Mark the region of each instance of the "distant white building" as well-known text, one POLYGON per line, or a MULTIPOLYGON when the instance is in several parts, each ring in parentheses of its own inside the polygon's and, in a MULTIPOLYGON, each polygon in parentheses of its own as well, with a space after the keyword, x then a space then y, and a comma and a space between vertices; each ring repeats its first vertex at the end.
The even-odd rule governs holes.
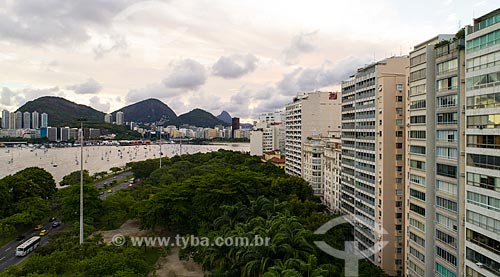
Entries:
POLYGON ((4 129, 10 129, 9 122, 10 116, 10 112, 7 110, 3 110, 2 113, 2 121, 1 128, 4 129))
POLYGON ((46 113, 42 113, 41 116, 41 127, 46 127, 50 126, 48 124, 48 114, 46 113))
POLYGON ((116 124, 119 125, 123 125, 124 123, 124 113, 120 111, 116 113, 116 124))
POLYGON ((31 116, 32 117, 31 124, 33 129, 38 129, 40 128, 39 121, 39 113, 36 111, 34 111, 31 116))
POLYGON ((22 112, 19 111, 15 113, 15 128, 13 129, 22 129, 23 125, 22 122, 23 124, 23 116, 22 112))
POLYGON ((104 117, 104 121, 107 123, 112 123, 112 115, 110 114, 106 114, 104 117))
POLYGON ((269 152, 274 150, 278 150, 282 153, 284 149, 284 142, 285 138, 284 133, 284 124, 276 122, 271 123, 263 121, 263 122, 256 123, 252 130, 250 132, 250 154, 253 155, 262 156, 264 153, 269 152))

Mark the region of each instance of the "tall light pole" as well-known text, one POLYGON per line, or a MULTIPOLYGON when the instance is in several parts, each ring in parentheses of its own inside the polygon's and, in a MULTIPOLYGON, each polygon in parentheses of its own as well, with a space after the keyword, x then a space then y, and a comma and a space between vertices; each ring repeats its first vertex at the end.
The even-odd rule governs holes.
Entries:
POLYGON ((80 178, 80 228, 79 243, 82 244, 83 242, 83 138, 84 134, 83 127, 83 122, 87 119, 78 119, 78 122, 79 120, 81 124, 80 133, 80 141, 81 159, 80 163, 81 167, 80 178))

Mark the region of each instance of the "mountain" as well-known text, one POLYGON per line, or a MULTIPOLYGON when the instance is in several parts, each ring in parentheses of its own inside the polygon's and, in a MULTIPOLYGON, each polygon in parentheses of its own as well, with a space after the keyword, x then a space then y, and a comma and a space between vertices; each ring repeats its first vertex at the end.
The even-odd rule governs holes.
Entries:
POLYGON ((113 118, 116 118, 116 112, 121 111, 124 113, 124 120, 136 122, 149 123, 157 122, 161 124, 168 125, 178 125, 177 114, 167 105, 161 101, 157 99, 150 98, 139 102, 135 103, 113 112, 113 118))
POLYGON ((225 122, 219 119, 210 113, 201 109, 195 109, 187 113, 180 115, 178 118, 179 125, 186 124, 193 125, 199 127, 213 127, 216 125, 223 125, 225 126, 230 125, 225 122))
POLYGON ((222 111, 220 115, 217 116, 218 119, 223 121, 224 122, 228 124, 231 124, 232 123, 232 119, 231 115, 227 112, 226 111, 222 111))
POLYGON ((84 118, 88 121, 100 122, 104 121, 104 113, 85 105, 77 104, 60 97, 48 96, 44 96, 26 103, 17 110, 23 112, 31 112, 36 111, 40 114, 45 113, 49 114, 49 126, 65 126, 69 123, 74 122, 80 118, 84 118))

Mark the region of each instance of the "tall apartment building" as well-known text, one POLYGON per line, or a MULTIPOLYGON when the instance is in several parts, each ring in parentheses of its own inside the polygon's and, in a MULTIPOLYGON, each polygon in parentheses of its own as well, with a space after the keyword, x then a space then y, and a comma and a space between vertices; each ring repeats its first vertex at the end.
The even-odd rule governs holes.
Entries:
POLYGON ((405 194, 408 214, 405 228, 406 232, 406 276, 463 276, 464 252, 464 242, 460 239, 464 234, 464 229, 460 224, 464 218, 464 177, 458 173, 464 171, 465 163, 464 151, 465 145, 463 134, 465 124, 464 117, 465 87, 462 82, 464 78, 464 43, 463 30, 454 35, 439 35, 417 45, 410 54, 407 126, 408 137, 407 142, 406 190, 405 194))
POLYGON ((48 127, 48 114, 46 113, 42 113, 41 116, 41 127, 46 127, 44 128, 48 127))
POLYGON ((19 111, 18 110, 15 114, 15 128, 13 129, 22 129, 23 125, 23 113, 19 111))
POLYGON ((15 128, 16 126, 16 113, 12 112, 11 111, 9 118, 9 129, 17 129, 15 128))
POLYGON ((124 120, 124 113, 120 111, 119 110, 116 114, 116 124, 119 125, 123 125, 125 121, 124 120))
POLYGON ((406 75, 406 70, 409 63, 408 57, 391 57, 359 69, 354 76, 342 82, 342 162, 341 211, 356 216, 356 222, 352 222, 354 229, 354 237, 362 250, 370 248, 375 250, 374 254, 366 258, 390 275, 403 276, 404 248, 404 236, 403 232, 404 220, 403 194, 404 188, 404 128, 406 75), (379 227, 383 227, 387 233, 380 232, 379 227), (381 248, 383 242, 388 244, 381 248))
POLYGON ((2 121, 1 128, 4 129, 10 129, 9 122, 10 116, 10 112, 7 110, 3 110, 2 113, 2 121))
POLYGON ((277 112, 273 112, 261 114, 259 117, 259 122, 254 123, 254 126, 250 132, 250 155, 256 155, 261 156, 265 153, 275 150, 280 150, 281 153, 284 153, 285 140, 284 117, 284 112, 279 111, 277 112))
POLYGON ((323 194, 322 201, 331 213, 336 213, 340 212, 341 195, 340 191, 341 183, 341 146, 340 133, 330 135, 325 140, 325 144, 322 163, 323 167, 323 194))
POLYGON ((23 113, 23 129, 30 129, 31 127, 31 113, 26 111, 26 112, 23 113))
POLYGON ((305 181, 307 181, 312 188, 314 195, 322 197, 323 195, 324 166, 323 162, 324 154, 324 150, 327 143, 320 137, 312 137, 307 140, 302 146, 302 161, 303 167, 302 176, 305 181))
POLYGON ((310 93, 304 93, 297 96, 293 99, 293 102, 286 105, 285 114, 285 172, 291 175, 302 176, 303 172, 302 155, 303 144, 307 142, 308 137, 326 136, 331 131, 340 131, 340 112, 341 106, 339 93, 335 92, 312 92, 310 93))
POLYGON ((35 110, 32 114, 32 118, 31 122, 32 126, 32 129, 38 129, 40 128, 39 119, 39 113, 36 111, 35 110))
POLYGON ((104 117, 104 122, 107 123, 112 123, 112 115, 110 114, 106 114, 104 117))
POLYGON ((500 8, 474 20, 473 26, 466 26, 466 84, 466 158, 466 219, 465 224, 466 232, 465 237, 466 257, 465 264, 466 276, 474 277, 485 276, 489 277, 500 276, 500 8))

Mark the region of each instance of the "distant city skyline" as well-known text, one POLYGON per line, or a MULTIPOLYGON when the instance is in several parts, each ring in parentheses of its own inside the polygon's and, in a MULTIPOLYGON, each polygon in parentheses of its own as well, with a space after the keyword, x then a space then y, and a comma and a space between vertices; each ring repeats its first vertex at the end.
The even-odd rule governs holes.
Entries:
POLYGON ((151 97, 160 99, 178 113, 184 113, 196 108, 202 108, 216 115, 224 110, 246 122, 256 119, 260 113, 282 108, 298 92, 317 90, 338 90, 340 81, 357 68, 392 55, 408 54, 414 45, 437 33, 455 33, 459 28, 472 23, 472 19, 498 7, 498 1, 487 0, 483 1, 424 1, 416 5, 409 5, 396 0, 333 2, 278 2, 270 3, 262 1, 243 2, 221 1, 128 1, 71 1, 64 5, 54 2, 7 1, 1 3, 0 36, 0 61, 2 65, 0 85, 0 109, 14 110, 26 102, 45 95, 57 95, 108 113, 134 102, 151 97))

